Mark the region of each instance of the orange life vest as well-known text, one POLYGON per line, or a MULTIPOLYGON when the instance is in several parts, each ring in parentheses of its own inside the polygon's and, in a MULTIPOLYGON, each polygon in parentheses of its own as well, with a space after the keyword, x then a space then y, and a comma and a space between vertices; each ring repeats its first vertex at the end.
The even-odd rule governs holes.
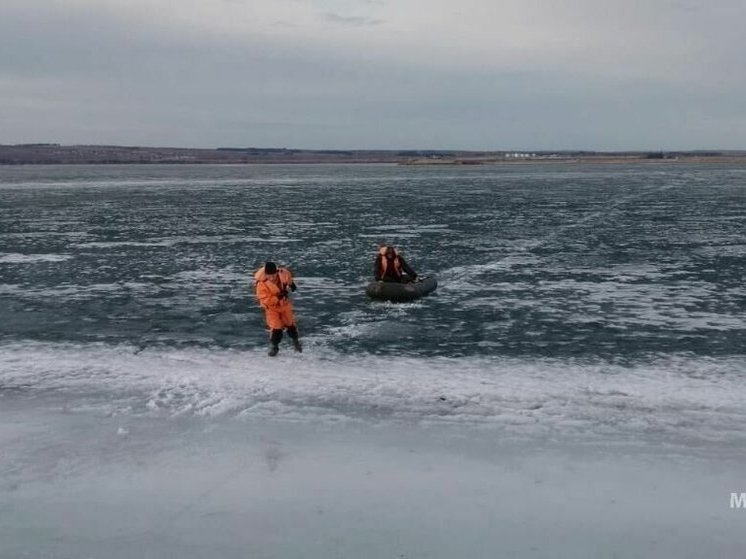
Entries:
MULTIPOLYGON (((388 268, 388 259, 386 256, 387 249, 390 247, 384 246, 379 249, 379 253, 381 257, 381 277, 384 277, 388 268)), ((398 253, 394 248, 394 253, 395 255, 393 259, 394 268, 394 272, 397 277, 401 278, 402 274, 402 269, 401 264, 398 253)))

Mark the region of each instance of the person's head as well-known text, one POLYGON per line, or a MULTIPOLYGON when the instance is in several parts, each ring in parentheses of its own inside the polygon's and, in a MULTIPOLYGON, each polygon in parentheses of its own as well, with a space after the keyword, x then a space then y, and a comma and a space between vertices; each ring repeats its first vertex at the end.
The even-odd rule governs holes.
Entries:
POLYGON ((381 245, 381 248, 378 249, 378 254, 387 258, 392 258, 397 255, 396 254, 396 250, 394 247, 387 245, 381 245))
POLYGON ((277 266, 274 262, 270 261, 265 262, 264 270, 265 274, 270 275, 276 274, 277 272, 277 266))

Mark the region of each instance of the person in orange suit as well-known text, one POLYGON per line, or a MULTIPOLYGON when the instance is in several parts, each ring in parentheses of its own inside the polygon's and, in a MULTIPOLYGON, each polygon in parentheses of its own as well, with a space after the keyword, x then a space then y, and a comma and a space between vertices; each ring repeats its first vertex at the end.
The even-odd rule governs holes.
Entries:
POLYGON ((292 305, 289 295, 289 291, 297 291, 291 272, 285 268, 279 267, 273 262, 267 261, 263 267, 256 271, 254 275, 256 296, 260 305, 264 310, 266 323, 270 331, 270 343, 269 356, 275 357, 279 351, 279 344, 283 336, 283 330, 287 330, 289 336, 293 342, 294 349, 298 352, 302 351, 292 305))
POLYGON ((417 274, 406 262, 394 247, 390 246, 382 246, 377 254, 374 265, 374 276, 376 281, 404 283, 417 280, 417 274))

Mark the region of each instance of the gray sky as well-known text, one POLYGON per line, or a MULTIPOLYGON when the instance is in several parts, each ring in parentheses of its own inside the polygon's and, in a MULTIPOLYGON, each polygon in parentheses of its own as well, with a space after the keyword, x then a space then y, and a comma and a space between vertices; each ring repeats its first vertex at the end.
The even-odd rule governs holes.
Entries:
POLYGON ((714 0, 710 3, 681 0, 187 0, 2 0, 0 7, 0 143, 44 142, 203 147, 236 146, 326 148, 561 149, 746 149, 746 1, 714 0))

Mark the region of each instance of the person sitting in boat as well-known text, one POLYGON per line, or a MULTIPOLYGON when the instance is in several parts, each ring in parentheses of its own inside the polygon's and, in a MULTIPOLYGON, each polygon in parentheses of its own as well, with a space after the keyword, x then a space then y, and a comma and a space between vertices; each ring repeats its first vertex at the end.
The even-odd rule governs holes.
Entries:
POLYGON ((406 283, 417 280, 417 274, 406 262, 394 247, 390 246, 382 246, 379 251, 376 257, 374 269, 375 281, 406 283))

